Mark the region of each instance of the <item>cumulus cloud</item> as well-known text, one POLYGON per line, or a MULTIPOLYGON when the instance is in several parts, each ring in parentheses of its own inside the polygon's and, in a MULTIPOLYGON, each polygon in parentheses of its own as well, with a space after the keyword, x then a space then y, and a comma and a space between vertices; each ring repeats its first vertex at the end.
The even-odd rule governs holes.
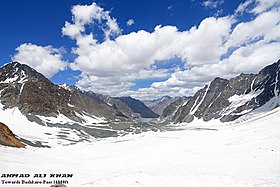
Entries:
POLYGON ((62 60, 62 54, 63 50, 54 48, 51 46, 40 46, 33 44, 29 43, 25 43, 16 48, 17 53, 12 57, 12 61, 17 61, 21 63, 26 64, 37 70, 39 72, 43 74, 47 77, 50 78, 54 75, 60 71, 65 69, 67 67, 68 63, 62 60))
MULTIPOLYGON (((170 26, 163 27, 159 26, 155 28, 154 32, 140 31, 117 37, 115 40, 107 40, 100 44, 95 43, 91 35, 84 36, 77 40, 78 47, 73 50, 78 56, 75 61, 69 66, 75 70, 81 70, 83 73, 77 86, 95 91, 113 95, 118 95, 133 94, 128 91, 130 86, 134 86, 133 81, 139 79, 147 79, 170 76, 172 70, 167 70, 161 69, 157 70, 152 68, 155 62, 170 59, 177 57, 185 61, 187 66, 194 66, 216 62, 222 54, 227 51, 223 48, 224 39, 230 36, 228 34, 230 29, 232 20, 229 18, 207 18, 197 27, 193 27, 190 31, 179 32, 176 27, 170 26), (106 84, 110 81, 110 85, 106 84)), ((178 89, 174 89, 173 93, 186 93, 179 90, 185 85, 181 84, 178 89)), ((167 91, 157 93, 165 95, 171 91, 170 86, 167 91)), ((146 89, 140 89, 138 97, 143 94, 146 89)), ((148 92, 152 94, 156 97, 155 92, 148 92)))
MULTIPOLYGON (((77 47, 73 50, 78 56, 70 66, 74 70, 81 70, 85 75, 99 77, 114 77, 123 76, 127 84, 133 80, 132 75, 143 73, 143 69, 147 69, 152 72, 147 79, 155 77, 156 73, 156 70, 151 69, 156 61, 161 61, 175 58, 179 58, 186 62, 186 65, 192 66, 216 62, 219 60, 220 55, 226 52, 226 50, 223 46, 225 39, 229 37, 229 32, 231 28, 232 19, 228 17, 218 19, 214 18, 208 18, 201 22, 201 23, 198 27, 194 27, 188 31, 179 31, 175 26, 157 26, 153 32, 149 32, 141 30, 137 32, 133 32, 126 35, 122 35, 113 40, 107 40, 100 44, 95 43, 92 35, 83 36, 77 39, 77 47)), ((119 87, 114 91, 119 94, 119 87)), ((94 84, 98 84, 95 81, 92 86, 94 89, 94 84)), ((79 82, 82 87, 84 82, 79 82)), ((120 80, 117 85, 121 86, 120 80)), ((168 76, 167 72, 163 75, 168 76)), ((117 80, 121 79, 113 79, 117 80)))
POLYGON ((278 9, 280 4, 279 0, 256 0, 256 4, 257 4, 252 10, 253 13, 256 14, 260 14, 269 10, 274 7, 274 8, 278 6, 278 9))
POLYGON ((62 29, 62 34, 66 36, 68 36, 73 39, 75 39, 82 36, 83 32, 85 32, 85 26, 90 24, 92 25, 96 24, 104 33, 105 37, 105 39, 110 39, 111 36, 113 36, 117 35, 121 33, 121 30, 118 25, 116 19, 110 16, 110 11, 105 11, 102 7, 98 6, 94 1, 91 5, 74 5, 71 11, 72 13, 72 23, 66 21, 64 26, 62 29))
MULTIPOLYGON (((75 40, 77 45, 72 51, 78 56, 69 66, 74 70, 80 70, 82 73, 77 84, 80 87, 97 92, 113 95, 129 95, 143 99, 158 97, 165 95, 177 96, 180 95, 190 95, 206 84, 217 76, 227 78, 233 77, 242 72, 249 73, 255 73, 263 67, 271 63, 280 58, 279 46, 280 34, 280 17, 278 5, 276 0, 266 1, 254 0, 249 0, 237 7, 235 15, 223 17, 212 17, 206 18, 197 26, 195 26, 188 30, 180 31, 174 26, 163 26, 159 25, 151 32, 141 30, 123 35, 116 36, 114 39, 107 39, 100 43, 96 41, 92 33, 86 34, 85 29, 85 24, 90 24, 101 17, 106 12, 106 17, 116 23, 116 19, 110 18, 110 12, 105 11, 94 3, 91 5, 78 5, 78 8, 72 7, 73 23, 66 22, 65 26, 62 31, 64 35, 66 35, 75 40), (157 77, 166 78, 166 81, 154 82, 149 88, 142 88, 133 91, 129 88, 135 84, 134 80, 144 79, 159 78, 157 77), (169 68, 159 67, 155 67, 157 62, 171 61, 178 58, 184 65, 184 67, 169 68), (242 12, 246 12, 252 14, 252 20, 245 22, 240 22, 236 16, 242 12), (85 8, 88 11, 78 13, 85 8)), ((211 1, 206 1, 205 6, 214 7, 224 2, 222 1, 211 1)))
POLYGON ((228 46, 240 46, 245 45, 256 42, 258 40, 270 41, 272 39, 280 39, 276 37, 280 35, 275 32, 279 31, 279 23, 280 17, 279 10, 275 9, 268 12, 265 12, 257 16, 254 20, 247 22, 242 22, 237 25, 234 29, 229 39, 226 44, 228 46))
POLYGON ((134 19, 129 19, 126 24, 127 26, 131 26, 134 25, 135 22, 134 19))
POLYGON ((100 93, 104 93, 113 96, 127 96, 129 88, 135 85, 136 84, 131 81, 144 80, 154 78, 167 78, 170 74, 167 69, 161 69, 157 70, 153 69, 147 70, 143 69, 136 73, 129 74, 118 76, 120 75, 104 76, 96 76, 92 74, 84 73, 80 76, 82 78, 77 82, 77 86, 85 90, 95 91, 100 93))

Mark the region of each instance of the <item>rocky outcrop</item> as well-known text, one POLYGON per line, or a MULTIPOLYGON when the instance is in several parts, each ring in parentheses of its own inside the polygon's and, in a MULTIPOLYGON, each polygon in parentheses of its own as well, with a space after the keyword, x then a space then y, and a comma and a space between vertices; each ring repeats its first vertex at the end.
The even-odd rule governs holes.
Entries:
POLYGON ((20 148, 24 148, 25 146, 25 144, 23 144, 9 128, 4 124, 0 122, 0 144, 6 146, 10 146, 20 148))
POLYGON ((212 119, 219 119, 223 122, 233 121, 241 116, 250 112, 264 105, 269 101, 273 100, 270 109, 277 107, 279 103, 279 94, 280 84, 278 75, 280 71, 280 59, 279 61, 266 67, 257 74, 241 74, 238 76, 229 80, 219 78, 215 78, 211 83, 200 90, 190 99, 186 105, 179 107, 172 120, 176 123, 183 122, 191 122, 194 118, 194 117, 208 121, 212 119))

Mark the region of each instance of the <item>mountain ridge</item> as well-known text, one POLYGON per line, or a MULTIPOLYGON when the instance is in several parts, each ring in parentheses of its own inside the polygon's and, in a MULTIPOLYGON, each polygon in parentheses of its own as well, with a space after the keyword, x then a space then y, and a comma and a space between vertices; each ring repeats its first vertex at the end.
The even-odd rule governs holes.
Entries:
POLYGON ((142 102, 147 106, 153 111, 160 116, 163 114, 163 110, 170 104, 175 100, 178 98, 173 98, 167 95, 161 97, 160 98, 151 100, 146 100, 142 102))
MULTIPOLYGON (((112 120, 119 117, 119 120, 126 120, 119 115, 115 115, 121 113, 121 108, 116 109, 106 102, 106 99, 116 100, 121 98, 114 98, 91 92, 83 91, 74 86, 58 85, 54 84, 40 73, 26 65, 18 62, 13 62, 4 66, 0 70, 0 79, 1 103, 7 108, 12 108, 17 106, 24 115, 30 114, 48 116, 52 116, 53 117, 59 115, 60 113, 79 123, 81 120, 76 114, 82 114, 85 112, 91 115, 95 115, 99 117, 103 117, 112 120)), ((139 110, 133 115, 133 109, 128 109, 125 115, 127 119, 131 117, 134 119, 138 117, 156 117, 158 116, 146 107, 142 107, 143 110, 139 110), (143 115, 141 114, 146 112, 150 115, 143 115)), ((144 105, 141 101, 134 99, 136 105, 144 105)), ((131 108, 131 106, 124 103, 128 106, 123 107, 131 108)))
MULTIPOLYGON (((40 73, 28 66, 17 62, 13 62, 3 66, 0 70, 0 111, 2 119, 13 130, 18 129, 20 133, 26 131, 20 126, 23 126, 28 129, 28 125, 39 129, 42 127, 35 127, 34 124, 44 127, 43 133, 39 136, 45 136, 45 132, 48 139, 56 139, 57 143, 70 144, 76 143, 82 141, 90 141, 95 138, 113 137, 129 133, 139 133, 143 131, 152 130, 157 131, 158 128, 142 122, 146 118, 155 118, 158 116, 140 101, 135 99, 130 99, 130 103, 125 102, 120 98, 114 98, 109 96, 81 90, 75 86, 59 85, 54 84, 40 73), (10 124, 7 116, 13 120, 10 124), (54 133, 52 129, 57 129, 54 133), (25 124, 20 123, 24 120, 25 124)), ((28 145, 35 146, 49 147, 48 143, 37 139, 31 140, 29 136, 21 136, 28 145)))
POLYGON ((257 74, 246 74, 242 73, 239 75, 228 80, 216 77, 212 82, 201 89, 189 100, 187 104, 178 108, 172 120, 176 123, 187 122, 191 122, 194 118, 203 119, 205 122, 213 119, 218 119, 222 122, 228 122, 233 121, 244 115, 249 113, 260 107, 264 106, 270 100, 274 105, 269 108, 273 109, 279 105, 279 94, 280 84, 278 75, 280 71, 280 59, 278 61, 265 67, 257 74), (275 102, 271 101, 275 98, 275 102))

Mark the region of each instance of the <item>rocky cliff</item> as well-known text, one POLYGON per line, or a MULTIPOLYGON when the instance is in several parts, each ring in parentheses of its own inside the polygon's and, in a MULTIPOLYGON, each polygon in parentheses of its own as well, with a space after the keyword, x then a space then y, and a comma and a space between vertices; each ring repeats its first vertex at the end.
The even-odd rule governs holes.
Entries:
POLYGON ((277 107, 280 101, 278 100, 280 85, 279 79, 280 65, 280 59, 279 61, 262 69, 258 74, 241 74, 238 76, 229 80, 220 78, 215 78, 211 83, 200 90, 184 105, 178 108, 173 118, 174 123, 185 122, 191 122, 194 118, 194 117, 208 121, 212 119, 220 119, 220 121, 225 122, 232 121, 263 106, 270 109, 277 107), (264 106, 265 104, 270 106, 264 106))

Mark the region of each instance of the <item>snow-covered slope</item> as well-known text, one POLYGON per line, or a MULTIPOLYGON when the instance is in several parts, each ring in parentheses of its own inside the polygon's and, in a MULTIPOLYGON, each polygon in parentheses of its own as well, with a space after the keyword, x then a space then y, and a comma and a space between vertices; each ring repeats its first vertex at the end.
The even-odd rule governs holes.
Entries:
POLYGON ((80 114, 75 112, 75 116, 76 116, 83 120, 79 123, 60 113, 55 117, 49 117, 37 115, 23 115, 17 107, 5 109, 5 108, 0 102, 0 122, 5 124, 26 144, 38 147, 52 147, 72 145, 81 142, 92 142, 103 138, 121 136, 131 133, 138 133, 148 131, 157 131, 160 129, 154 125, 144 122, 117 122, 115 123, 109 122, 102 118, 84 113, 80 114))
MULTIPOLYGON (((3 109, 3 105, 0 105, 0 119, 2 123, 8 124, 9 128, 19 137, 25 142, 31 145, 38 146, 45 146, 52 147, 62 145, 70 145, 78 142, 85 141, 92 141, 96 138, 83 131, 76 128, 73 128, 70 126, 76 123, 65 116, 61 114, 57 118, 52 117, 36 116, 44 123, 40 125, 36 122, 32 122, 25 117, 16 107, 11 109, 3 109), (47 124, 58 124, 51 126, 47 124)), ((101 119, 96 119, 90 118, 92 119, 91 123, 90 121, 79 124, 82 125, 92 125, 93 122, 97 123, 101 123, 104 121, 101 119)))
MULTIPOLYGON (((67 187, 109 187, 113 186, 130 187, 146 186, 165 187, 183 187, 187 186, 196 187, 225 187, 256 187, 280 187, 280 107, 262 115, 262 117, 254 118, 245 122, 236 124, 223 124, 218 121, 205 122, 197 121, 190 125, 182 124, 172 127, 172 131, 160 132, 149 132, 136 135, 129 135, 122 137, 110 138, 88 143, 79 143, 75 145, 53 148, 39 148, 27 147, 27 149, 18 149, 7 147, 0 147, 0 163, 1 173, 70 173, 74 176, 68 180, 67 187)), ((49 185, 33 185, 31 186, 49 187, 49 185)))

